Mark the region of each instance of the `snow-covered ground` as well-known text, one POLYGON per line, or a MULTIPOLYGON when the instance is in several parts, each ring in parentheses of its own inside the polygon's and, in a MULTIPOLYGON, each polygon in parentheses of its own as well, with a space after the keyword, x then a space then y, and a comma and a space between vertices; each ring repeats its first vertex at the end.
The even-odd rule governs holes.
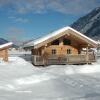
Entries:
POLYGON ((0 63, 0 100, 100 100, 100 64, 98 60, 98 62, 91 65, 54 65, 46 67, 41 67, 39 68, 34 66, 30 63, 24 60, 23 58, 19 57, 12 56, 8 59, 11 60, 7 63, 3 63, 5 62, 0 63))

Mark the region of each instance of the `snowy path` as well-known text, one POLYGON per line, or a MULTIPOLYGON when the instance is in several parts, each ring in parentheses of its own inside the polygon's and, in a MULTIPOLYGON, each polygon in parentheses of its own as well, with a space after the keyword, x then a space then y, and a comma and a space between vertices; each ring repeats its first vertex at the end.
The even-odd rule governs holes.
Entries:
POLYGON ((56 66, 58 65, 51 66, 44 68, 37 68, 32 65, 21 58, 19 57, 11 57, 9 63, 0 63, 0 100, 100 100, 100 73, 99 62, 95 64, 91 65, 82 65, 78 66, 74 65, 62 65, 56 66))

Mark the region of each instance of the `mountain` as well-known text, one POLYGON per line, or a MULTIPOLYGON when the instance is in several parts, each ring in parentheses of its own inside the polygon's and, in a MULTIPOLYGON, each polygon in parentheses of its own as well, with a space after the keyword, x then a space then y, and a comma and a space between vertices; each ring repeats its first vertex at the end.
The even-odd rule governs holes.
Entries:
POLYGON ((99 39, 100 41, 100 7, 98 7, 96 8, 86 15, 80 18, 75 22, 70 26, 75 29, 88 36, 96 40, 99 39))

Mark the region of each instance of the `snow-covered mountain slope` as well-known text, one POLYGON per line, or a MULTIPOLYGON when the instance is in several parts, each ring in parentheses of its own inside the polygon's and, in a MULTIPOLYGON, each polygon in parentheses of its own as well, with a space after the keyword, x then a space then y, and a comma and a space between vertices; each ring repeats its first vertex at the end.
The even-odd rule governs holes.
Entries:
POLYGON ((5 62, 0 63, 0 100, 100 100, 100 64, 98 60, 98 62, 91 65, 54 65, 46 67, 41 67, 40 65, 40 68, 34 66, 30 63, 24 60, 23 58, 19 57, 10 57, 9 60, 11 60, 7 63, 3 63, 5 62))
POLYGON ((83 33, 88 36, 95 39, 100 39, 100 7, 99 7, 97 8, 96 8, 88 14, 82 17, 72 24, 71 27, 72 27, 77 30, 81 32, 82 33, 83 33))

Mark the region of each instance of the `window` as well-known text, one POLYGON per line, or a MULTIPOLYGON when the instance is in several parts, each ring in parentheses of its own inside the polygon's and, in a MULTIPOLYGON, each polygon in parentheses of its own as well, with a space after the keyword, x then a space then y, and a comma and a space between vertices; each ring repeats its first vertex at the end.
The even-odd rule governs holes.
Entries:
POLYGON ((55 55, 56 53, 56 49, 52 49, 52 55, 55 55))
POLYGON ((59 45, 59 40, 55 40, 50 44, 53 45, 59 45))
POLYGON ((65 38, 64 40, 63 38, 63 44, 66 45, 71 45, 71 41, 70 40, 65 38))
POLYGON ((67 54, 71 54, 71 49, 67 49, 67 54))

